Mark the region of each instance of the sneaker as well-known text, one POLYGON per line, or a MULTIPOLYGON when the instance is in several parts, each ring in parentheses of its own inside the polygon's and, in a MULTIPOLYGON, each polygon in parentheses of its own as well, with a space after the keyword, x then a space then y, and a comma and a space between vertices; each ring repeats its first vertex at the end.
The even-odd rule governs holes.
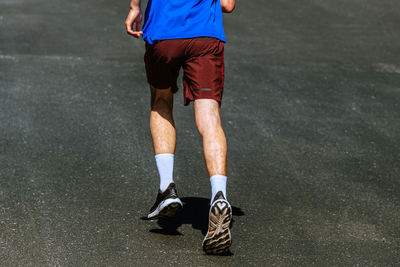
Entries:
POLYGON ((222 254, 227 251, 230 246, 232 242, 231 240, 230 225, 232 217, 232 209, 230 205, 223 195, 222 191, 218 191, 216 195, 210 208, 209 215, 209 220, 208 231, 203 241, 203 250, 208 254, 222 254))
POLYGON ((170 183, 167 189, 163 192, 159 191, 157 196, 156 201, 152 208, 151 207, 150 212, 148 215, 148 219, 155 219, 174 216, 182 207, 183 206, 181 201, 178 197, 175 187, 175 183, 170 183))

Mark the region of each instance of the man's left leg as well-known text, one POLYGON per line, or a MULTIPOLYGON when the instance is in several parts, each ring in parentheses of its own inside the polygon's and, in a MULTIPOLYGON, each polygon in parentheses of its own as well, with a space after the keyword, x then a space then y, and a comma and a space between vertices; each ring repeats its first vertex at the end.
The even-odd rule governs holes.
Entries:
POLYGON ((227 145, 225 135, 222 126, 220 116, 220 105, 216 100, 210 99, 199 99, 194 101, 194 108, 197 128, 203 140, 203 146, 204 156, 208 173, 209 173, 212 190, 211 206, 209 214, 209 224, 208 231, 203 242, 203 248, 206 253, 215 254, 220 254, 227 250, 231 244, 230 224, 232 216, 232 210, 230 205, 226 199, 226 185, 227 145))

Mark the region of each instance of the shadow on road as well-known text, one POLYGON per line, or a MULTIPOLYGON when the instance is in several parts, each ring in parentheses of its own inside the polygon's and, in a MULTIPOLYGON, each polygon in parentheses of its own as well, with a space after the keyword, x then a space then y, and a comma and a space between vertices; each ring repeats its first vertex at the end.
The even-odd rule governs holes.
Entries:
MULTIPOLYGON (((171 218, 158 219, 157 223, 162 228, 155 229, 151 229, 150 232, 155 233, 167 235, 183 235, 178 230, 179 227, 184 224, 191 224, 193 228, 201 231, 204 236, 207 232, 208 226, 208 219, 209 207, 210 199, 195 197, 185 197, 181 199, 183 203, 183 208, 178 214, 171 218)), ((234 216, 245 216, 244 212, 238 207, 232 206, 232 211, 233 217, 231 227, 234 225, 234 216)), ((141 219, 146 220, 146 218, 144 217, 141 219)))

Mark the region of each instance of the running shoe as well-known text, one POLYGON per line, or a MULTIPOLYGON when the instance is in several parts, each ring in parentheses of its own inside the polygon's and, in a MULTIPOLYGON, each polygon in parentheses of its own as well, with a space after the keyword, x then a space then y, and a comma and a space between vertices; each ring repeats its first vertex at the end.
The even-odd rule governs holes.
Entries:
POLYGON ((210 208, 209 215, 209 220, 208 231, 203 241, 203 250, 208 254, 222 254, 226 252, 232 243, 230 229, 230 225, 232 217, 232 209, 230 205, 223 195, 222 191, 218 191, 214 199, 210 208))
POLYGON ((155 202, 148 215, 148 219, 156 219, 174 216, 183 206, 181 201, 178 197, 177 192, 175 188, 175 183, 170 183, 167 189, 163 192, 159 191, 155 202))

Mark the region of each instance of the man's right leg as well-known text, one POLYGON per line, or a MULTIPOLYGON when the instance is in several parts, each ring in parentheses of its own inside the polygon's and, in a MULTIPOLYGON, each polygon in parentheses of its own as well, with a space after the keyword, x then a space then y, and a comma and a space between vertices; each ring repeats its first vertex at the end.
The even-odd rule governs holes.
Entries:
POLYGON ((176 143, 176 134, 173 117, 173 94, 170 88, 166 89, 157 89, 151 86, 151 104, 150 125, 150 129, 152 137, 153 147, 157 166, 160 176, 160 189, 155 203, 151 209, 148 218, 171 217, 182 207, 182 203, 178 198, 173 180, 173 171, 174 155, 176 143))
POLYGON ((211 254, 220 254, 226 252, 232 243, 231 240, 230 225, 232 217, 232 209, 229 203, 226 199, 226 173, 227 145, 225 135, 221 124, 219 103, 215 100, 211 99, 197 99, 194 103, 194 108, 196 120, 196 124, 203 141, 204 156, 212 187, 212 192, 211 205, 209 213, 209 224, 208 231, 203 241, 203 248, 206 253, 211 254))

